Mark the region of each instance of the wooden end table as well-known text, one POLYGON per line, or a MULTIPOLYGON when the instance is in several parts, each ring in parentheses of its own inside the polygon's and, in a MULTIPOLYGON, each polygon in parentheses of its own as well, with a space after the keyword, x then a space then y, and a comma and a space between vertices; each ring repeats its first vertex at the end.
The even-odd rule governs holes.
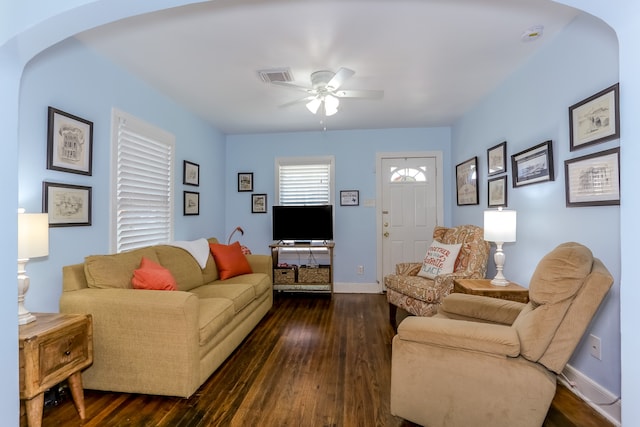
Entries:
POLYGON ((528 289, 512 282, 505 286, 496 286, 491 284, 491 279, 454 279, 454 285, 453 292, 492 297, 525 303, 529 302, 528 289))
POLYGON ((20 399, 25 401, 28 427, 41 427, 45 391, 66 379, 75 405, 81 419, 85 419, 84 394, 82 384, 81 371, 93 362, 92 319, 91 315, 77 314, 35 313, 36 318, 34 322, 19 326, 19 371, 20 399))

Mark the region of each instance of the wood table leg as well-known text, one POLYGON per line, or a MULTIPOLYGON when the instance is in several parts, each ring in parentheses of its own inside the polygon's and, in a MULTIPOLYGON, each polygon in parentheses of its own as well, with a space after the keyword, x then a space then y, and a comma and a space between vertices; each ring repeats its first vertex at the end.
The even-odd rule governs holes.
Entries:
POLYGON ((84 394, 83 390, 81 372, 78 371, 70 376, 68 379, 68 383, 75 406, 80 417, 83 421, 85 419, 85 415, 84 394))
POLYGON ((44 403, 44 392, 30 399, 25 401, 26 410, 27 418, 27 423, 29 427, 40 427, 42 424, 42 419, 44 403))

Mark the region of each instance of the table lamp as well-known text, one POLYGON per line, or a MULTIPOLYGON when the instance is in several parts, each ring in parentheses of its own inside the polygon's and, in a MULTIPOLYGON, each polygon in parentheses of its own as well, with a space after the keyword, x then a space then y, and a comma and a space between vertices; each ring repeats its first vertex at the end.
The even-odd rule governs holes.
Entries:
POLYGON ((495 242, 497 247, 494 256, 494 260, 496 265, 497 275, 491 280, 491 284, 498 286, 505 286, 510 283, 503 274, 503 269, 505 261, 505 256, 502 249, 503 242, 516 242, 516 211, 512 210, 504 210, 498 207, 498 210, 488 210, 484 211, 484 240, 495 242))
POLYGON ((24 209, 20 209, 18 215, 18 324, 22 325, 35 321, 35 316, 28 311, 24 305, 25 296, 28 290, 30 280, 25 271, 27 262, 32 258, 47 256, 49 248, 49 234, 48 213, 24 213, 24 209))

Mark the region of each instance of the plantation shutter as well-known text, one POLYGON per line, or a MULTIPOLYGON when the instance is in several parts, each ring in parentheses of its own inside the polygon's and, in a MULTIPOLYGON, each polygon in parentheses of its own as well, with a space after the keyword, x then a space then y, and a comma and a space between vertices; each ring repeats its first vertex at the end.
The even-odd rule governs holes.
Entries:
POLYGON ((173 193, 172 182, 174 158, 174 137, 166 132, 119 112, 114 118, 116 140, 115 159, 115 207, 114 211, 115 221, 115 251, 120 252, 151 245, 171 242, 173 235, 173 193))
POLYGON ((324 205, 331 204, 332 197, 331 166, 332 162, 331 159, 320 159, 318 160, 297 161, 293 160, 288 161, 280 160, 278 170, 279 174, 278 181, 279 205, 324 205))

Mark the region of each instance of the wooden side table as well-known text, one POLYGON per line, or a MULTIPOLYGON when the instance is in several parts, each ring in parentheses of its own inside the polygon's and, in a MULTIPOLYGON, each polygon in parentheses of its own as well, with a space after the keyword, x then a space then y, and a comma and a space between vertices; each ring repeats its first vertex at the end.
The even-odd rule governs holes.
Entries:
POLYGON ((505 286, 498 286, 492 285, 490 279, 454 279, 454 285, 453 292, 484 296, 509 300, 525 303, 529 302, 528 289, 512 282, 505 286))
POLYGON ((74 403, 81 419, 85 418, 84 396, 82 384, 81 370, 89 366, 93 360, 92 319, 91 315, 77 314, 35 313, 36 321, 19 326, 19 369, 20 399, 25 401, 28 427, 41 427, 45 390, 67 379, 74 403))

